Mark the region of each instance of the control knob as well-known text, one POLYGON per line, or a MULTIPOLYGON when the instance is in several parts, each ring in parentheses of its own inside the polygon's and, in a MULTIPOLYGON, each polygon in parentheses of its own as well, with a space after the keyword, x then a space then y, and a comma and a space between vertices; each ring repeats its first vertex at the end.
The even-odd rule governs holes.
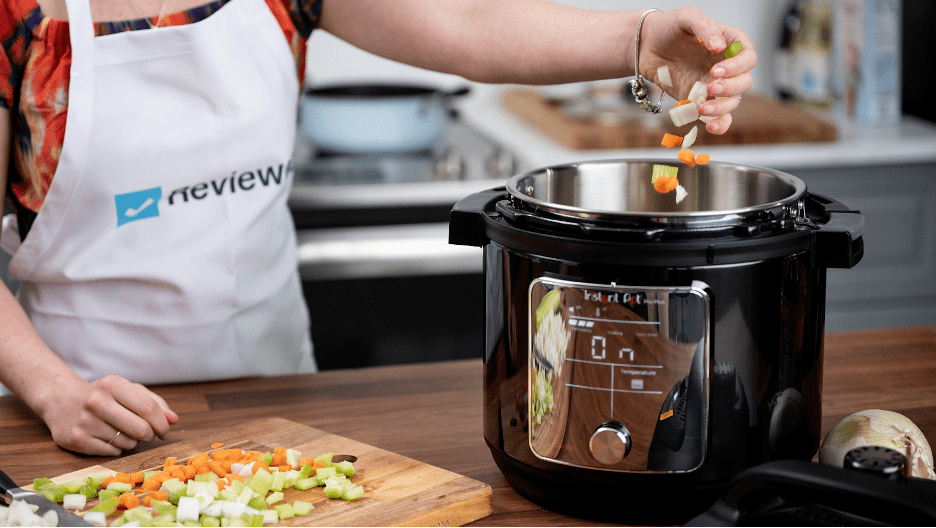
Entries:
POLYGON ((624 425, 616 421, 610 421, 602 424, 595 430, 590 439, 589 444, 589 449, 596 460, 603 464, 608 465, 616 464, 627 456, 631 448, 631 435, 624 425))

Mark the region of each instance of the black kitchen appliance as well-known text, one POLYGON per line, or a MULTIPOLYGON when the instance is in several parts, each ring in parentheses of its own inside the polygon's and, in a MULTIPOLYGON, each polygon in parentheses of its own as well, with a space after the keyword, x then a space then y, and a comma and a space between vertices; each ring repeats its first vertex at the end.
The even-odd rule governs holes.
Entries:
POLYGON ((678 167, 678 178, 688 195, 678 203, 674 192, 660 194, 650 184, 654 165, 674 165, 670 160, 608 160, 545 168, 511 177, 506 186, 466 196, 450 214, 450 243, 484 248, 485 305, 484 436, 500 469, 515 489, 537 503, 568 514, 628 524, 682 523, 708 508, 735 474, 772 459, 811 459, 820 443, 822 370, 826 268, 855 266, 863 254, 863 216, 831 199, 808 193, 804 181, 780 171, 725 163, 678 167))

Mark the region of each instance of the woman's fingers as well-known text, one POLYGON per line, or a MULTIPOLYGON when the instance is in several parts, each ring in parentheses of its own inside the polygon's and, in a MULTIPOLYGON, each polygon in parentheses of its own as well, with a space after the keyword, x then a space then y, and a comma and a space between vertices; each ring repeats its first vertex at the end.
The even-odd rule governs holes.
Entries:
POLYGON ((730 126, 732 122, 732 117, 730 113, 727 113, 706 123, 705 127, 708 132, 717 135, 724 134, 730 126))
POLYGON ((156 437, 163 438, 168 435, 170 426, 164 408, 165 402, 159 402, 153 398, 154 394, 141 385, 132 383, 120 376, 106 376, 92 383, 97 389, 90 399, 89 406, 93 414, 125 435, 137 441, 150 442, 156 437))

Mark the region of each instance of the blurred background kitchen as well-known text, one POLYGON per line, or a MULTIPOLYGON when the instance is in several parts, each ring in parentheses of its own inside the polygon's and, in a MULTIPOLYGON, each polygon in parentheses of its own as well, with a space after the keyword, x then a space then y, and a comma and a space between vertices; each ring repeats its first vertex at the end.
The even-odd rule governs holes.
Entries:
MULTIPOLYGON (((500 185, 516 172, 551 164, 624 157, 673 157, 675 152, 658 146, 663 132, 674 128, 666 115, 651 116, 634 105, 623 80, 537 88, 483 85, 383 60, 317 30, 311 39, 306 81, 309 89, 340 85, 419 85, 440 91, 429 98, 444 114, 438 133, 418 148, 376 153, 363 136, 359 148, 321 144, 313 124, 322 109, 310 95, 303 98, 295 160, 295 183, 291 204, 299 231, 300 266, 312 320, 316 356, 322 369, 480 357, 485 333, 481 249, 447 244, 447 213, 460 197, 500 185)), ((713 1, 561 0, 567 4, 598 10, 697 7, 718 21, 744 30, 753 39, 759 58, 752 94, 746 95, 728 135, 718 138, 702 132, 694 150, 711 154, 712 160, 762 166, 788 172, 806 181, 810 192, 831 195, 851 208, 861 210, 866 220, 864 258, 853 270, 828 270, 826 331, 936 324, 936 101, 934 85, 936 2, 929 0, 783 0, 713 1)), ((0 252, 2 278, 15 288, 5 274, 9 256, 0 252)), ((353 136, 362 130, 331 131, 353 136)))

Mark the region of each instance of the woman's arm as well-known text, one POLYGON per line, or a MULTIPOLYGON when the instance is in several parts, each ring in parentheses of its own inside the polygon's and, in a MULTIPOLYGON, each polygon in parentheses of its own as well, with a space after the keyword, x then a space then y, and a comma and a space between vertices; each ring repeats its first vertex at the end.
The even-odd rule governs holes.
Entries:
MULTIPOLYGON (((319 27, 358 47, 392 60, 485 83, 554 84, 634 76, 634 36, 643 10, 610 12, 585 10, 541 0, 454 0, 427 2, 420 0, 345 0, 324 2, 319 27)), ((719 98, 700 107, 701 114, 724 117, 708 122, 708 131, 723 134, 731 123, 728 113, 738 106, 738 95, 749 89, 754 81, 750 71, 756 63, 756 54, 749 38, 741 31, 716 22, 694 7, 647 14, 641 31, 640 74, 655 82, 657 66, 669 63, 675 86, 666 91, 677 100, 685 97, 696 80, 713 81, 709 94, 719 98), (725 60, 721 53, 734 40, 741 40, 745 49, 734 58, 725 60)))
MULTIPOLYGON (((56 443, 67 449, 87 454, 115 456, 123 450, 135 447, 138 441, 148 441, 168 435, 170 424, 179 419, 162 398, 143 387, 116 376, 108 376, 90 383, 84 380, 43 343, 20 305, 4 283, 0 283, 0 381, 40 416, 49 428, 56 443), (110 444, 110 440, 118 430, 124 433, 110 444)), ((10 110, 0 107, 0 207, 4 203, 9 162, 11 131, 10 110)))

